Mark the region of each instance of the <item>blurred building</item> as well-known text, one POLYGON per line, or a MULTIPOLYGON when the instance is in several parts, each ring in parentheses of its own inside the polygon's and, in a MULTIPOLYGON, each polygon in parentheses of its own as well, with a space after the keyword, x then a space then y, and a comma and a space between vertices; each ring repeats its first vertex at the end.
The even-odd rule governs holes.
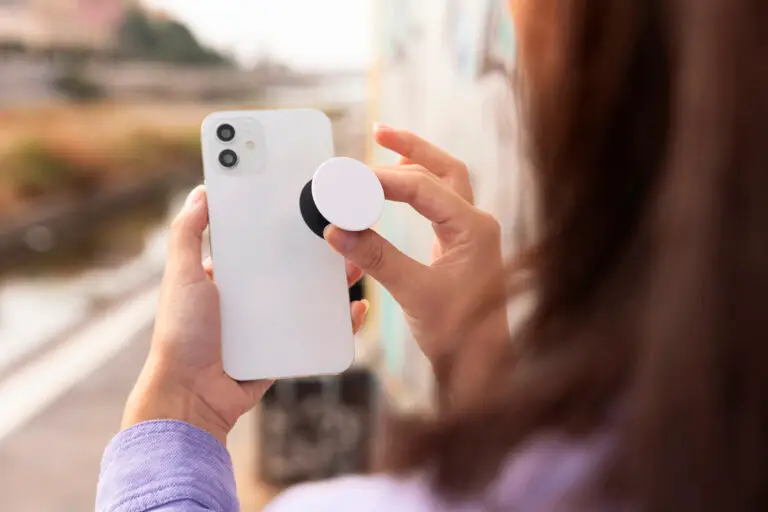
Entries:
POLYGON ((45 48, 50 47, 81 47, 98 49, 108 46, 127 9, 136 6, 139 0, 0 0, 0 43, 19 43, 29 47, 45 48))
MULTIPOLYGON (((516 57, 516 40, 506 0, 375 0, 378 40, 375 65, 371 71, 370 115, 376 120, 391 126, 409 129, 442 146, 469 165, 477 206, 495 215, 502 223, 507 251, 511 253, 527 244, 530 236, 530 189, 527 165, 520 152, 515 81, 516 57)), ((383 348, 382 382, 396 401, 405 404, 429 402, 432 397, 433 371, 413 340, 400 307, 387 291, 377 286, 373 305, 378 317, 378 336, 383 348)), ((389 203, 377 228, 399 248, 417 260, 428 261, 431 255, 433 236, 432 225, 406 205, 389 203)), ((371 146, 371 158, 378 163, 396 163, 396 155, 380 147, 371 146)), ((510 320, 514 325, 525 311, 517 303, 510 306, 510 320)))

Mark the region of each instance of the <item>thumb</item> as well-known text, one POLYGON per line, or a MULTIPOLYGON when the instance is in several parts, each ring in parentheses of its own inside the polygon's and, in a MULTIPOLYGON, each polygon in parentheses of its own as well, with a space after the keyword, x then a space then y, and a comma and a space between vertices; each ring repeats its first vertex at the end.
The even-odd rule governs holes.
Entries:
POLYGON ((429 268, 406 255, 377 233, 371 230, 360 232, 349 232, 332 225, 326 228, 324 236, 331 247, 385 287, 400 304, 406 307, 419 300, 417 295, 425 276, 429 268))
POLYGON ((185 283, 189 283, 205 279, 206 274, 202 264, 202 235, 208 224, 207 202, 204 185, 200 185, 191 191, 183 207, 172 223, 170 231, 167 268, 174 273, 176 277, 185 283))

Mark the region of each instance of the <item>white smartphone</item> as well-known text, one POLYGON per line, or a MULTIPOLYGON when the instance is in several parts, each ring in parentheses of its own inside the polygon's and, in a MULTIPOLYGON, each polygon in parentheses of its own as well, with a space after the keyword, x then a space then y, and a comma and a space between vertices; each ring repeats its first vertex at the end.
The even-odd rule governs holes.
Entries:
POLYGON ((307 226, 301 214, 299 203, 302 191, 320 165, 334 156, 332 125, 325 113, 309 109, 217 112, 208 116, 202 123, 202 153, 209 210, 211 250, 216 283, 220 294, 223 363, 225 372, 236 380, 274 379, 338 374, 350 367, 354 358, 354 343, 344 260, 307 226))

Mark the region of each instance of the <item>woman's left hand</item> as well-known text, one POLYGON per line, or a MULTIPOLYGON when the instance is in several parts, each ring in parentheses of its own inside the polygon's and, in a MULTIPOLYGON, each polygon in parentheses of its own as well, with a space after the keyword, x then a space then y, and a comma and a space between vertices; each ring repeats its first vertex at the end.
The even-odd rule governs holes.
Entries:
MULTIPOLYGON (((222 442, 239 417, 256 405, 270 386, 272 381, 237 382, 224 373, 221 352, 221 324, 218 293, 210 260, 202 262, 202 236, 208 222, 207 204, 204 187, 200 186, 191 192, 183 208, 172 223, 167 261, 160 296, 152 342, 148 358, 128 401, 124 414, 123 428, 152 419, 173 419, 185 421, 207 431, 222 442)), ((353 327, 356 332, 363 323, 367 310, 367 303, 356 302, 351 305, 353 327)), ((362 272, 355 266, 347 265, 348 284, 353 284, 362 277, 362 272)))

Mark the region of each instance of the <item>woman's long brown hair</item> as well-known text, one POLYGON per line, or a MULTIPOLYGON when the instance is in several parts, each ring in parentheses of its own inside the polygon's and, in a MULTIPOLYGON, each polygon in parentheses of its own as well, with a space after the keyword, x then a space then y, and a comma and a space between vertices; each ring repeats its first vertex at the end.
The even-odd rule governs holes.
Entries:
POLYGON ((551 427, 577 439, 605 425, 615 436, 614 451, 602 468, 600 493, 641 510, 768 510, 768 1, 756 0, 568 0, 562 24, 563 62, 556 88, 526 95, 531 151, 536 169, 539 242, 531 251, 533 283, 538 302, 529 322, 512 342, 519 350, 501 373, 495 373, 474 409, 446 410, 435 419, 404 423, 392 432, 401 442, 389 461, 397 468, 435 467, 438 487, 449 492, 480 490, 492 480, 506 456, 534 433, 551 427))

